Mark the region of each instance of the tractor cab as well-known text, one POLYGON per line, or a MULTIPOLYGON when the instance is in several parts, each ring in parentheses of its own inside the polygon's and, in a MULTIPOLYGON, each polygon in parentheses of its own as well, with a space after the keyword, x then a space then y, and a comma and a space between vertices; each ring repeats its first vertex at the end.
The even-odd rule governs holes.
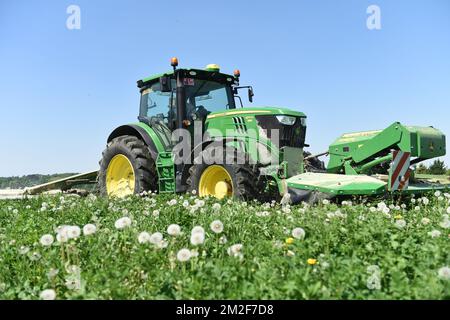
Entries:
POLYGON ((169 147, 171 134, 176 129, 184 129, 193 130, 194 121, 200 121, 204 124, 208 115, 213 112, 230 110, 236 108, 235 97, 239 82, 239 73, 238 69, 233 76, 221 73, 218 65, 214 64, 208 65, 205 70, 197 69, 177 69, 178 62, 175 57, 171 62, 173 70, 138 81, 138 85, 141 95, 139 117, 139 121, 147 124, 154 128, 169 147))

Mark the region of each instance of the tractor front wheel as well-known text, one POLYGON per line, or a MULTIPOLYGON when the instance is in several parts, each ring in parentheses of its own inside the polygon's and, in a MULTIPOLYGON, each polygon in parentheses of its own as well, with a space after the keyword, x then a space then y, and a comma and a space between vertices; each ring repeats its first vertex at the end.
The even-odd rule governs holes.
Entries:
POLYGON ((99 182, 99 188, 102 195, 121 198, 133 194, 139 194, 144 191, 153 191, 157 189, 157 176, 155 164, 147 147, 142 140, 134 136, 123 135, 115 138, 108 143, 107 147, 103 153, 100 163, 99 182))
POLYGON ((189 171, 190 176, 187 180, 190 192, 194 191, 201 197, 212 196, 218 199, 222 199, 226 197, 234 197, 238 199, 248 200, 257 198, 257 186, 258 176, 256 166, 249 164, 247 155, 233 148, 224 148, 220 146, 210 147, 203 150, 199 156, 195 159, 194 164, 189 171), (226 149, 229 153, 225 154, 226 149), (217 157, 218 154, 222 156, 217 157))

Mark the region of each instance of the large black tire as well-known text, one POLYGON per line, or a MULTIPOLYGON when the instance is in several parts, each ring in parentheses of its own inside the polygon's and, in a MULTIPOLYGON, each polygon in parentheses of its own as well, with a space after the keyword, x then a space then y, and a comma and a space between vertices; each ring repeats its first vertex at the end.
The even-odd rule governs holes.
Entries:
POLYGON ((135 176, 135 183, 134 194, 139 194, 145 191, 157 191, 157 179, 158 179, 155 162, 152 158, 148 148, 142 140, 134 136, 124 135, 115 138, 109 142, 102 154, 102 158, 99 163, 100 167, 98 183, 99 185, 100 194, 106 196, 108 195, 106 183, 106 173, 110 162, 113 157, 119 154, 126 156, 132 165, 135 176))
POLYGON ((248 155, 236 149, 232 148, 232 152, 226 153, 224 147, 210 145, 197 156, 189 170, 189 176, 187 180, 188 188, 189 192, 195 191, 198 195, 200 179, 204 171, 211 165, 219 165, 227 171, 231 178, 233 186, 233 197, 242 200, 249 200, 258 199, 259 192, 258 189, 258 169, 256 165, 248 163, 248 155), (223 156, 223 160, 215 162, 214 160, 216 152, 220 152, 223 156))

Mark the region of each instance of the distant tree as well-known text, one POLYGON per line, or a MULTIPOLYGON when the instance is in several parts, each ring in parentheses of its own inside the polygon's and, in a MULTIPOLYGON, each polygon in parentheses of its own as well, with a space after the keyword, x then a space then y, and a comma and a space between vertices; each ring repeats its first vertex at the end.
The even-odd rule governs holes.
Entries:
POLYGON ((447 171, 447 175, 450 176, 450 169, 448 170, 447 171))
POLYGON ((428 170, 429 174, 438 175, 442 175, 446 174, 446 170, 447 170, 444 162, 438 159, 436 159, 431 165, 428 170))
POLYGON ((416 168, 416 173, 420 174, 424 174, 428 173, 428 168, 422 163, 420 163, 416 168))
POLYGON ((75 174, 73 173, 64 173, 62 174, 42 175, 38 174, 34 174, 21 176, 5 177, 0 177, 0 189, 4 189, 8 188, 13 189, 19 189, 33 186, 64 178, 75 174))

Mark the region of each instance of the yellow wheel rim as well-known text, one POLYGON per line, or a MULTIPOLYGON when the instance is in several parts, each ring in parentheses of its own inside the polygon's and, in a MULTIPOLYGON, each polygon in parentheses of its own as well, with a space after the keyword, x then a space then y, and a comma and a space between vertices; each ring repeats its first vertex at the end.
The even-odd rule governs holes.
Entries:
POLYGON ((219 199, 222 199, 227 196, 229 197, 233 196, 233 185, 231 176, 225 168, 219 165, 212 165, 207 168, 202 174, 200 178, 199 187, 199 197, 209 196, 213 196, 219 199))
POLYGON ((119 154, 112 158, 108 166, 106 174, 106 187, 108 196, 117 197, 121 198, 134 193, 135 185, 135 175, 133 167, 129 159, 125 155, 119 154))

